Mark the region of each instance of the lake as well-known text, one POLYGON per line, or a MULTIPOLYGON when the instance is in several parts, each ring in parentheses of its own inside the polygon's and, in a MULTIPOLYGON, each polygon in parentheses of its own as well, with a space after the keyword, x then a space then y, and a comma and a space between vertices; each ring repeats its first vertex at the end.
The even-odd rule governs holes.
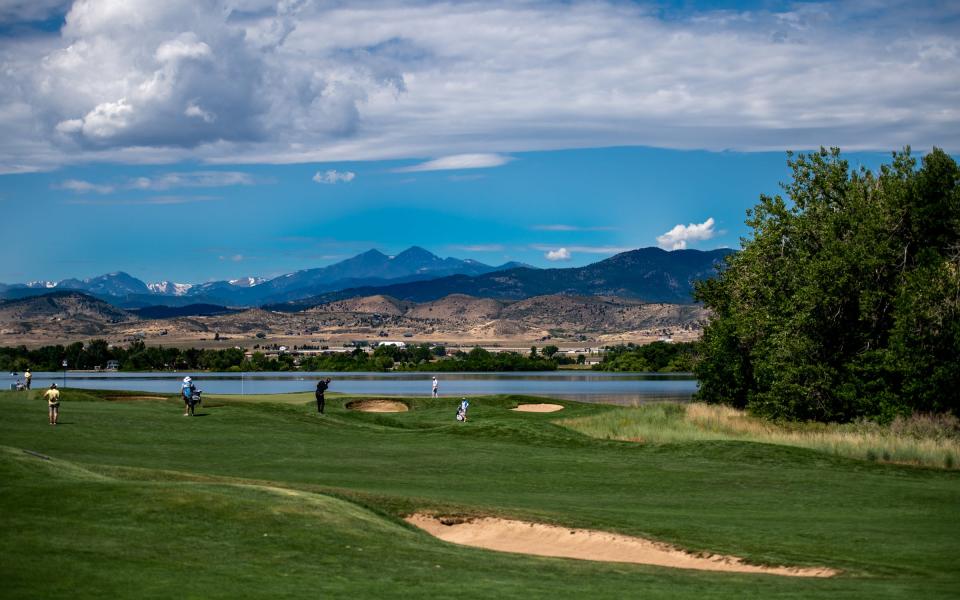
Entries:
MULTIPOLYGON (((66 372, 66 386, 75 388, 140 391, 154 393, 176 393, 185 374, 193 377, 198 388, 209 394, 267 394, 312 391, 320 377, 331 377, 330 392, 358 395, 430 396, 432 373, 389 372, 385 373, 266 372, 250 373, 199 373, 71 372, 66 372)), ((499 394, 522 394, 603 403, 629 405, 660 400, 689 401, 697 389, 697 380, 691 374, 613 373, 586 371, 556 371, 550 372, 476 373, 438 373, 440 396, 453 397, 499 394)), ((52 381, 64 386, 64 373, 34 372, 32 388, 39 389, 48 387, 52 381)), ((2 389, 9 389, 16 378, 6 373, 7 383, 2 389)))

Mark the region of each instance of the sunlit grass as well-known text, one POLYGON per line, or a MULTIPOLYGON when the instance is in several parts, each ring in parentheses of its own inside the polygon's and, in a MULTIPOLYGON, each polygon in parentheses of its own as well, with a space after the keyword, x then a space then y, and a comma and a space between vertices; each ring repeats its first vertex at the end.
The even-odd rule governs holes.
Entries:
POLYGON ((907 464, 948 469, 960 469, 960 422, 955 417, 944 415, 915 415, 909 418, 899 418, 887 427, 866 421, 848 424, 794 423, 777 423, 754 417, 745 412, 724 406, 701 404, 656 403, 579 418, 558 421, 564 426, 593 437, 656 444, 713 440, 740 440, 803 447, 834 455, 879 462, 907 464))

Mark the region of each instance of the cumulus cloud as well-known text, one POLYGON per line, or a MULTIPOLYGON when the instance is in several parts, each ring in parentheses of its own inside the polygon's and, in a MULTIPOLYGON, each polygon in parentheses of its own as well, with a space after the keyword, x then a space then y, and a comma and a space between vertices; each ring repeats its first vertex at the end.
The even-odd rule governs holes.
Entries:
POLYGON ((443 157, 410 166, 395 169, 395 172, 415 172, 490 168, 504 165, 512 159, 510 157, 498 154, 478 154, 460 154, 443 157))
POLYGON ((545 258, 550 261, 567 261, 571 260, 572 256, 570 251, 566 248, 561 247, 557 249, 548 251, 545 254, 545 258))
MULTIPOLYGON (((75 0, 59 33, 0 37, 0 172, 22 172, 82 161, 160 162, 188 159, 222 163, 276 163, 443 157, 407 168, 411 171, 492 167, 503 164, 510 152, 619 145, 746 150, 805 148, 836 144, 848 149, 892 149, 908 144, 960 150, 960 44, 955 33, 960 4, 934 0, 876 5, 801 3, 738 11, 683 8, 666 15, 658 4, 578 0, 562 3, 493 1, 480 3, 382 1, 359 3, 253 0, 75 0)), ((0 3, 0 20, 42 17, 65 9, 62 1, 0 3)))
POLYGON ((245 142, 263 139, 261 118, 266 108, 259 89, 264 69, 263 58, 247 46, 241 32, 224 26, 223 18, 205 4, 186 0, 117 2, 78 0, 67 15, 61 34, 66 46, 48 54, 41 63, 36 97, 47 105, 46 119, 56 120, 53 141, 70 150, 72 143, 82 151, 103 150, 135 146, 160 146, 186 148, 223 141, 245 142))
POLYGON ((715 223, 713 218, 711 217, 699 224, 691 223, 687 225, 678 224, 670 230, 662 235, 657 237, 657 242, 660 247, 666 250, 672 250, 687 249, 688 242, 708 240, 718 235, 714 228, 715 223))
POLYGON ((314 182, 322 184, 336 184, 342 182, 348 183, 354 180, 356 176, 355 172, 347 171, 326 170, 328 171, 315 173, 312 179, 314 182))

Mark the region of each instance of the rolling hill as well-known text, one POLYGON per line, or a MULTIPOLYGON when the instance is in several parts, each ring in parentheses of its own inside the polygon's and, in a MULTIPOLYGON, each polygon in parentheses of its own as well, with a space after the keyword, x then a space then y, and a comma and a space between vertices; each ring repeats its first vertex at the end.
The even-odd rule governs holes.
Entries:
POLYGON ((62 337, 92 336, 101 334, 113 325, 124 324, 137 320, 136 316, 93 297, 76 291, 57 291, 38 296, 0 302, 0 332, 6 336, 28 335, 34 333, 58 332, 62 337))
POLYGON ((282 339, 291 344, 316 343, 318 339, 345 341, 390 337, 413 338, 412 341, 443 341, 468 344, 484 340, 538 340, 547 336, 559 340, 637 341, 653 339, 668 330, 689 339, 697 336, 709 313, 700 305, 651 303, 614 297, 555 295, 539 296, 516 301, 472 297, 459 294, 421 303, 381 295, 338 300, 297 312, 278 312, 255 308, 237 311, 202 305, 183 310, 157 307, 138 313, 122 310, 82 293, 58 291, 38 297, 0 302, 0 345, 48 345, 103 338, 112 343, 125 343, 137 338, 152 344, 191 346, 210 340, 216 335, 232 344, 255 345, 266 339, 282 339))

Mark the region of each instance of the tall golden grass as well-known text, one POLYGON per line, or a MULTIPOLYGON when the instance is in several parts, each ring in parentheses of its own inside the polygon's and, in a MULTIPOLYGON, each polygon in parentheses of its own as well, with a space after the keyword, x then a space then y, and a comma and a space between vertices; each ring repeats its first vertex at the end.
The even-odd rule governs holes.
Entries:
POLYGON ((589 417, 560 420, 560 424, 589 436, 654 444, 712 440, 740 440, 803 447, 835 455, 870 461, 914 465, 948 469, 960 469, 960 420, 950 415, 918 415, 898 419, 886 426, 867 421, 845 424, 799 423, 777 423, 754 417, 745 412, 724 406, 702 404, 656 403, 613 411, 589 417))

